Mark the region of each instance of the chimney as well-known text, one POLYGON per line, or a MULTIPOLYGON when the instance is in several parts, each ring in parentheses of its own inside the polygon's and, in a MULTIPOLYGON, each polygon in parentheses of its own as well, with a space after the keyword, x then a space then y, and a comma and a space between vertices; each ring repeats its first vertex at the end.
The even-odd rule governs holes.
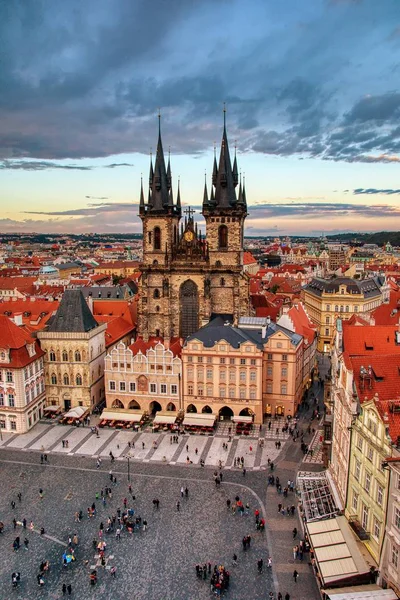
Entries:
POLYGON ((282 309, 282 314, 288 314, 289 310, 289 308, 286 304, 286 306, 283 306, 282 309))
POLYGON ((18 326, 22 326, 23 324, 22 314, 16 314, 14 317, 14 323, 18 326))
POLYGON ((261 335, 263 340, 266 336, 267 328, 267 326, 263 325, 265 326, 262 326, 261 331, 261 335))
POLYGON ((268 315, 266 319, 267 326, 271 323, 271 319, 268 315))

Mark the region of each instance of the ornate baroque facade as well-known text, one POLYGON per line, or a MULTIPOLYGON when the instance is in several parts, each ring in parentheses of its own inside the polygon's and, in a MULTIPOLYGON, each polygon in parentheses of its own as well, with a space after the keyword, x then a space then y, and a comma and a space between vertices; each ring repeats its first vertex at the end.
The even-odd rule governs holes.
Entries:
POLYGON ((143 224, 143 260, 140 266, 141 274, 138 311, 138 333, 146 341, 152 337, 160 337, 168 347, 171 338, 185 338, 208 322, 213 315, 225 315, 237 323, 240 316, 248 314, 248 277, 243 270, 243 230, 247 209, 245 188, 239 180, 236 157, 231 165, 226 129, 224 125, 219 162, 214 158, 211 192, 209 196, 206 182, 204 187, 202 213, 206 222, 206 233, 204 237, 199 230, 191 209, 186 210, 183 221, 179 185, 176 200, 173 194, 170 159, 166 167, 160 130, 154 167, 152 160, 150 167, 148 201, 144 199, 143 183, 141 189, 139 214, 143 224), (238 195, 235 190, 239 184, 238 195))

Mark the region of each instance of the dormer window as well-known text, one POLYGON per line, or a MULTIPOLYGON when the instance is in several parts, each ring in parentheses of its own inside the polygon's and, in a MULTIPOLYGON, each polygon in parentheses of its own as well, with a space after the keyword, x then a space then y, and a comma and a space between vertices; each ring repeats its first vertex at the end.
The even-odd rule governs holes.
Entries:
POLYGON ((0 362, 9 362, 9 358, 8 351, 7 353, 4 349, 0 350, 0 362))

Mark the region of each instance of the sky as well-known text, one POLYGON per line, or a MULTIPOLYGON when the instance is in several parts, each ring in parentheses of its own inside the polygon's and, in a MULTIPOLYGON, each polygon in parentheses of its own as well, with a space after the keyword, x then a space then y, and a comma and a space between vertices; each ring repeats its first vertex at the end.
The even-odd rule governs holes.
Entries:
POLYGON ((239 168, 245 178, 249 211, 245 231, 247 235, 316 235, 350 231, 400 230, 400 1, 394 0, 151 0, 15 0, 0 2, 0 232, 141 232, 141 223, 137 215, 141 176, 147 191, 150 153, 156 147, 160 109, 164 150, 170 149, 174 190, 180 180, 182 202, 200 210, 205 176, 210 187, 214 142, 219 150, 222 133, 224 101, 231 154, 236 143, 239 168))

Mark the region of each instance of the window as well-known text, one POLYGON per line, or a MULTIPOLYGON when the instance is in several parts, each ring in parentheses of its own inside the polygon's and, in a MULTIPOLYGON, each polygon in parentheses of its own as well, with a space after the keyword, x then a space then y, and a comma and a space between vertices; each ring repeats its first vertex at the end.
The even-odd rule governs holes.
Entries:
POLYGON ((55 373, 54 372, 51 376, 51 383, 52 385, 56 385, 57 383, 57 377, 55 373))
POLYGON ((202 356, 198 356, 197 358, 197 362, 199 363, 203 363, 203 358, 202 356))
POLYGON ((339 306, 337 305, 335 305, 335 312, 339 312, 339 306))
POLYGON ((357 440, 357 447, 362 453, 363 447, 363 439, 361 435, 358 435, 357 440))
POLYGON ((394 509, 394 516, 393 521, 395 526, 399 531, 400 529, 400 511, 396 506, 394 509))
POLYGON ((197 392, 197 393, 199 396, 203 396, 204 394, 204 389, 203 385, 198 385, 197 392))
POLYGON ((229 360, 230 365, 235 365, 235 360, 234 358, 230 358, 230 362, 229 360))
POLYGON ((15 405, 15 399, 14 394, 8 394, 8 404, 10 407, 14 407, 15 405))
POLYGON ((130 382, 130 392, 135 392, 136 390, 136 383, 134 382, 130 382))
POLYGON ((76 351, 75 354, 75 362, 81 362, 81 353, 78 351, 76 351))
POLYGON ((212 364, 212 357, 210 356, 207 357, 207 362, 208 364, 212 364))
POLYGON ((242 370, 240 372, 240 381, 246 381, 246 371, 242 370))
POLYGON ((282 343, 281 342, 277 342, 276 346, 278 347, 276 348, 282 348, 282 343))
POLYGON ((220 358, 220 364, 225 364, 225 358, 220 358))
POLYGON ((251 359, 250 364, 253 366, 257 365, 256 364, 256 359, 251 359))
POLYGON ((159 289, 155 289, 153 293, 153 298, 155 299, 159 299, 160 297, 160 293, 159 289))
POLYGON ((245 358, 241 358, 240 360, 240 364, 243 365, 247 364, 246 363, 246 359, 245 358))
POLYGON ((374 453, 372 448, 370 447, 368 447, 368 450, 367 457, 370 462, 373 462, 374 453))
POLYGON ((282 384, 281 387, 281 394, 285 395, 286 393, 287 395, 287 386, 286 384, 282 384))
POLYGON ((236 372, 234 370, 230 370, 229 375, 229 380, 230 382, 234 382, 236 379, 236 372))
POLYGON ((266 389, 267 391, 267 393, 272 393, 272 383, 267 383, 266 389))
POLYGON ((225 387, 220 387, 219 393, 220 397, 225 397, 226 395, 226 391, 225 387))
POLYGON ((4 418, 1 418, 0 421, 0 429, 6 429, 6 422, 4 418))
POLYGON ((377 487, 377 496, 376 500, 378 505, 381 506, 382 506, 383 502, 383 490, 382 486, 378 484, 377 487))
POLYGON ((176 384, 172 384, 171 387, 171 394, 173 395, 177 395, 177 386, 176 384))
POLYGON ((364 504, 363 503, 362 514, 362 525, 363 529, 367 531, 368 527, 369 510, 367 506, 364 504))
POLYGON ((229 387, 229 397, 231 398, 235 398, 235 389, 231 387, 230 389, 229 387))
POLYGON ((204 378, 204 370, 203 368, 199 368, 197 371, 197 376, 198 380, 203 380, 204 378))
POLYGON ((398 549, 393 543, 391 549, 391 554, 390 561, 393 566, 397 569, 399 560, 398 562, 399 554, 398 549))
POLYGON ((187 375, 188 379, 193 379, 193 368, 188 368, 187 371, 187 375))
POLYGON ((213 370, 211 369, 207 369, 206 373, 207 379, 212 379, 213 377, 213 370))
POLYGON ((64 374, 63 381, 64 385, 67 385, 68 387, 69 383, 69 378, 68 374, 64 374))
POLYGON ((11 371, 7 371, 6 376, 6 381, 9 382, 13 382, 13 373, 11 371))
POLYGON ((281 369, 281 377, 282 377, 286 378, 287 376, 288 371, 287 368, 285 368, 285 367, 281 369))
POLYGON ((330 304, 327 304, 326 306, 326 310, 329 311, 331 310, 331 308, 330 304))
POLYGON ((64 362, 68 362, 68 355, 67 351, 64 350, 62 353, 62 361, 64 362))
POLYGON ((17 424, 15 420, 10 420, 10 429, 15 431, 17 428, 17 424))
POLYGON ((379 539, 380 535, 381 527, 381 523, 375 518, 374 517, 373 535, 376 539, 379 539))
POLYGON ((167 385, 165 384, 160 384, 160 393, 163 394, 167 394, 167 385))
POLYGON ((119 389, 121 392, 125 392, 126 390, 126 383, 124 381, 120 381, 119 384, 119 389))
POLYGON ((283 354, 282 357, 282 361, 284 361, 284 362, 288 360, 288 356, 287 354, 283 354))
POLYGON ((272 365, 268 365, 267 368, 267 376, 272 376, 273 374, 273 369, 272 365))
POLYGON ((50 351, 49 356, 49 361, 54 362, 56 361, 56 356, 54 351, 50 351))
POLYGON ((109 381, 109 390, 111 391, 115 391, 116 389, 116 382, 114 381, 109 381))
POLYGON ((150 393, 155 393, 153 394, 157 393, 157 384, 154 383, 150 383, 150 393))
POLYGON ((269 360, 273 360, 273 356, 272 353, 268 353, 267 355, 267 359, 269 360))
POLYGON ((228 246, 228 229, 226 225, 221 225, 218 230, 218 235, 219 249, 226 249, 228 246))
POLYGON ((246 397, 246 392, 245 388, 241 387, 239 391, 239 395, 240 399, 245 399, 246 397))
POLYGON ((192 356, 188 356, 187 359, 188 362, 193 362, 193 357, 192 356))
POLYGON ((330 335, 330 331, 329 328, 325 328, 325 336, 329 336, 330 335))
POLYGON ((400 475, 397 475, 397 490, 399 490, 400 492, 400 475))
POLYGON ((161 231, 159 227, 155 227, 154 230, 154 247, 153 245, 154 250, 160 250, 161 248, 161 231))
POLYGON ((193 385, 188 385, 188 395, 193 395, 193 385))
POLYGON ((253 389, 251 389, 250 392, 250 399, 255 400, 256 398, 256 391, 253 389))
POLYGON ((345 312, 349 312, 349 307, 347 304, 345 307, 345 312))
POLYGON ((356 304, 354 307, 354 312, 358 312, 358 307, 356 304))
POLYGON ((2 393, 0 393, 0 406, 4 406, 4 394, 2 393))
POLYGON ((352 507, 355 512, 359 511, 358 510, 358 504, 359 494, 355 492, 353 492, 352 507))
POLYGON ((361 464, 356 458, 355 463, 354 477, 358 482, 360 478, 361 464))
POLYGON ((224 370, 220 370, 220 380, 225 381, 226 379, 226 371, 224 370))
POLYGON ((250 381, 256 381, 256 371, 252 370, 250 373, 250 381))

